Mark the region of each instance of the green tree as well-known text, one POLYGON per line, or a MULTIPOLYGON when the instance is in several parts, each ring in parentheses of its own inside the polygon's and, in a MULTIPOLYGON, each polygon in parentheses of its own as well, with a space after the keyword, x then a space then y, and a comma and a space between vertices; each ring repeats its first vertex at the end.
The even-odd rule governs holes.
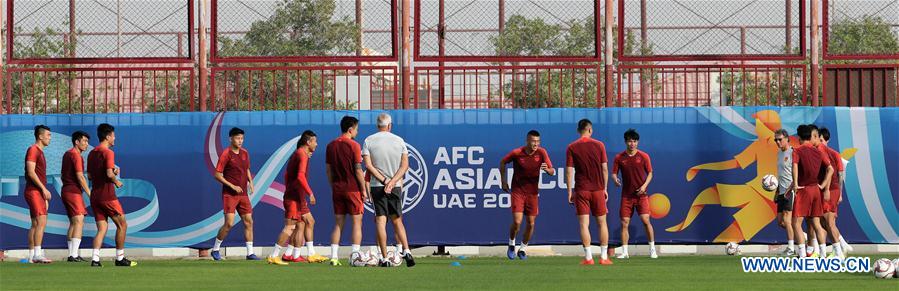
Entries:
MULTIPOLYGON (((492 101, 491 107, 503 107, 508 104, 518 108, 570 107, 596 107, 598 102, 604 104, 605 100, 596 100, 597 90, 604 92, 603 74, 595 69, 573 68, 571 69, 542 69, 537 72, 525 72, 513 71, 511 80, 503 80, 502 95, 496 94, 492 101)), ((564 24, 549 24, 540 18, 529 18, 519 15, 512 15, 505 25, 505 29, 497 36, 491 39, 499 56, 590 56, 596 53, 595 41, 596 35, 594 18, 573 19, 564 24)), ((636 48, 633 36, 629 31, 626 36, 625 50, 632 53, 636 48)), ((579 63, 569 62, 563 64, 578 65, 598 65, 594 62, 579 63)), ((657 78, 646 71, 642 78, 648 82, 651 78, 657 78)), ((613 56, 606 56, 615 58, 618 54, 617 44, 613 44, 613 56)), ((651 52, 653 44, 648 44, 646 50, 651 52)))
POLYGON ((866 15, 857 19, 847 19, 833 24, 830 28, 830 33, 828 43, 828 49, 830 54, 899 54, 899 37, 892 30, 891 24, 878 16, 866 15))
MULTIPOLYGON (((41 114, 70 112, 70 108, 80 110, 81 103, 92 101, 90 92, 84 89, 81 93, 71 90, 71 82, 75 77, 76 73, 72 72, 56 71, 39 72, 29 71, 19 71, 9 77, 8 90, 12 108, 12 112, 19 113, 41 114)), ((37 58, 58 58, 65 57, 67 53, 74 48, 74 44, 68 44, 60 37, 62 33, 51 28, 34 28, 29 38, 21 37, 14 38, 13 55, 18 59, 37 58)), ((44 65, 43 68, 62 68, 71 67, 70 65, 44 65)), ((24 30, 18 26, 15 30, 15 35, 25 35, 24 30)))
MULTIPOLYGON (((348 16, 336 19, 334 15, 336 7, 336 0, 285 0, 277 4, 270 18, 254 22, 244 37, 236 39, 221 38, 219 54, 223 56, 312 56, 345 55, 354 53, 359 45, 356 40, 361 31, 348 16)), ((334 87, 337 79, 331 71, 306 71, 296 72, 264 70, 252 72, 236 72, 216 78, 217 86, 216 90, 233 90, 226 93, 232 101, 226 104, 228 109, 248 110, 252 108, 263 108, 269 110, 283 110, 328 108, 349 109, 357 107, 355 103, 347 104, 334 101, 334 87), (303 97, 297 98, 286 98, 287 95, 303 97)), ((225 92, 217 92, 217 96, 224 96, 225 92)), ((287 65, 282 63, 273 65, 287 65)))

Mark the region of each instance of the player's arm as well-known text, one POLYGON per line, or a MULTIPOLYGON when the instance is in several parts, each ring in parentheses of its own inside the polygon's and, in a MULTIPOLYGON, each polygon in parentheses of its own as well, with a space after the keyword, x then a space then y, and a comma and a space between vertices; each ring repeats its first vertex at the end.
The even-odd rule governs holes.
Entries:
POLYGON ((333 184, 333 178, 332 176, 330 164, 327 164, 326 162, 325 168, 326 176, 329 184, 333 184))
POLYGON ((508 193, 509 191, 509 187, 507 178, 506 169, 508 161, 505 157, 500 162, 498 169, 500 174, 501 184, 501 188, 504 192, 508 193))
POLYGON ((574 171, 574 167, 570 166, 569 165, 566 169, 565 173, 566 179, 566 183, 568 194, 568 200, 569 204, 573 204, 573 192, 572 188, 574 171))
POLYGON ((555 176, 555 170, 549 157, 545 150, 541 150, 541 153, 545 162, 541 164, 541 169, 549 175, 551 176, 555 176))
POLYGON ((367 171, 367 172, 370 176, 371 177, 380 182, 382 182, 382 184, 386 184, 386 180, 384 175, 374 166, 371 160, 371 156, 365 155, 363 155, 363 160, 365 164, 367 171))
POLYGON ((363 172, 361 163, 354 163, 354 167, 355 177, 356 181, 363 196, 363 201, 367 200, 368 198, 368 190, 365 184, 364 177, 364 172, 363 172))
POLYGON ((615 183, 616 187, 621 187, 621 182, 617 175, 619 171, 619 160, 617 156, 613 162, 612 174, 613 182, 615 183))
POLYGON ((408 160, 408 153, 403 153, 401 159, 400 167, 394 175, 388 182, 388 184, 385 184, 385 192, 390 193, 395 184, 403 178, 405 174, 409 167, 408 160))
POLYGON ((118 188, 122 187, 122 182, 117 179, 116 174, 115 168, 107 168, 106 172, 107 176, 113 184, 115 184, 118 188))
POLYGON ((35 171, 36 166, 36 162, 26 161, 26 176, 36 185, 40 188, 44 199, 49 201, 51 198, 50 192, 38 177, 35 171))
POLYGON ((247 172, 248 182, 248 194, 251 194, 255 192, 254 189, 253 175, 252 174, 248 168, 247 172))
POLYGON ((825 202, 826 201, 830 201, 830 191, 829 187, 832 176, 834 172, 834 169, 832 165, 828 165, 827 167, 826 176, 823 183, 823 188, 822 185, 819 185, 819 188, 823 190, 823 194, 825 202))
POLYGON ((222 172, 215 171, 215 179, 222 184, 230 188, 236 192, 239 193, 243 192, 241 188, 231 183, 225 179, 222 172))
POLYGON ((607 163, 602 163, 601 166, 601 173, 603 181, 604 188, 603 191, 606 192, 606 201, 608 197, 607 189, 608 187, 608 176, 609 171, 607 163))
POLYGON ((302 157, 304 158, 300 158, 300 163, 298 167, 297 177, 296 178, 298 181, 301 188, 304 192, 309 194, 310 198, 310 204, 315 205, 316 200, 311 188, 308 182, 307 175, 306 171, 308 163, 308 158, 302 157))
POLYGON ((640 193, 640 194, 644 195, 648 194, 646 192, 649 184, 651 181, 653 177, 653 172, 649 172, 647 175, 646 180, 642 186, 638 189, 640 193))
POLYGON ((89 187, 88 186, 87 181, 83 172, 76 172, 76 176, 80 186, 82 190, 83 191, 89 196, 91 195, 91 191, 89 187))

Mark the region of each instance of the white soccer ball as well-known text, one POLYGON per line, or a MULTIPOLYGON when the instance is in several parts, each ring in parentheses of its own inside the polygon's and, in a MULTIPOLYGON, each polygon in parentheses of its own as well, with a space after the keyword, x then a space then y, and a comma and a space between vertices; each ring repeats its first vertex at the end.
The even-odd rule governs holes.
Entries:
POLYGON ((768 174, 770 175, 765 175, 762 179, 762 187, 767 191, 773 191, 777 189, 778 187, 778 181, 776 176, 768 174))
POLYGON ((741 248, 739 244, 734 242, 730 242, 726 244, 725 249, 725 253, 728 255, 741 255, 741 248))
POLYGON ((894 278, 899 278, 899 258, 892 260, 892 262, 894 266, 895 271, 894 272, 894 278))
POLYGON ((350 257, 350 262, 351 266, 358 267, 363 267, 367 266, 369 258, 369 256, 367 253, 359 252, 353 252, 350 257))
POLYGON ((400 254, 392 251, 389 251, 386 258, 390 266, 395 267, 399 267, 402 263, 402 256, 398 255, 400 254))
POLYGON ((883 258, 878 260, 874 264, 874 274, 876 278, 885 279, 893 278, 895 274, 896 269, 896 265, 892 261, 888 259, 883 258))
POLYGON ((378 266, 379 260, 379 254, 370 250, 364 254, 365 262, 365 266, 378 266))

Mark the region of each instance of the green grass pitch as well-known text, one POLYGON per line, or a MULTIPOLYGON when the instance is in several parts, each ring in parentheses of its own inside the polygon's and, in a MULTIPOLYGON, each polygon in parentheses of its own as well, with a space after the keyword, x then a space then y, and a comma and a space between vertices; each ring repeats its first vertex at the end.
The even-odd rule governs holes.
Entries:
MULTIPOLYGON (((333 267, 326 264, 297 263, 286 266, 267 265, 264 261, 247 261, 234 259, 218 262, 206 260, 143 260, 136 268, 116 267, 107 259, 103 268, 91 268, 88 263, 55 262, 48 265, 25 264, 7 261, 0 264, 0 290, 119 290, 123 289, 154 290, 178 289, 251 290, 314 289, 328 290, 341 289, 377 290, 404 289, 427 290, 437 289, 468 290, 500 289, 513 290, 591 290, 612 288, 617 289, 667 290, 676 289, 726 290, 741 289, 764 290, 812 289, 893 290, 899 285, 899 279, 875 279, 871 273, 743 273, 737 256, 664 256, 654 260, 637 256, 626 260, 616 260, 613 266, 579 266, 579 257, 532 257, 525 261, 493 257, 487 258, 418 258, 416 267, 378 268, 374 267, 358 268, 346 266, 333 267), (461 267, 450 266, 453 261, 461 262, 461 267)), ((882 256, 871 256, 872 262, 882 256)))

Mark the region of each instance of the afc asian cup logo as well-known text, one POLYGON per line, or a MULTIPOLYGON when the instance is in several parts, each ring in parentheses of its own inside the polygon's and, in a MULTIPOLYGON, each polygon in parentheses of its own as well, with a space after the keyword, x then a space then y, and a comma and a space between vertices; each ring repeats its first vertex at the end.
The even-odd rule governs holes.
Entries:
MULTIPOLYGON (((412 210, 423 198, 428 187, 428 175, 427 164, 418 150, 410 144, 406 143, 407 148, 409 152, 408 158, 409 168, 406 173, 403 182, 403 188, 402 211, 404 214, 412 210)), ((364 204, 365 209, 369 212, 374 213, 374 208, 367 200, 364 204)))

